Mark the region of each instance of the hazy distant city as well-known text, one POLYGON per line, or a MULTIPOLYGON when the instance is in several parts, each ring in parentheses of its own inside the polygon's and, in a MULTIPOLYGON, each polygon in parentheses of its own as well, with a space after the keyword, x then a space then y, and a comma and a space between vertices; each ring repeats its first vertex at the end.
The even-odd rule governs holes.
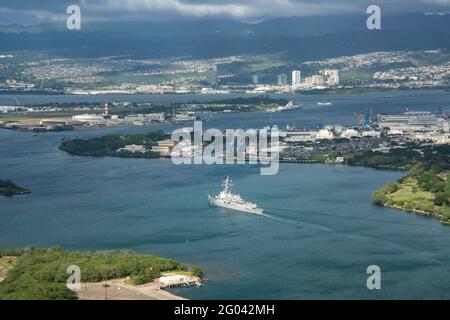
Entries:
POLYGON ((25 53, 19 53, 15 55, 0 55, 1 68, 0 75, 3 80, 0 90, 22 92, 45 91, 54 91, 72 94, 101 94, 120 93, 127 94, 150 93, 228 93, 232 92, 251 93, 290 92, 335 89, 376 88, 380 89, 448 87, 450 73, 449 54, 444 50, 414 51, 377 52, 312 61, 306 61, 289 70, 287 62, 277 62, 277 69, 285 71, 277 74, 272 65, 264 70, 264 59, 270 59, 261 55, 261 65, 255 64, 256 57, 240 56, 203 60, 180 58, 156 59, 133 59, 129 57, 107 57, 95 59, 78 59, 43 57, 37 59, 25 53), (235 65, 249 65, 244 69, 255 69, 244 73, 241 68, 235 71, 235 65))

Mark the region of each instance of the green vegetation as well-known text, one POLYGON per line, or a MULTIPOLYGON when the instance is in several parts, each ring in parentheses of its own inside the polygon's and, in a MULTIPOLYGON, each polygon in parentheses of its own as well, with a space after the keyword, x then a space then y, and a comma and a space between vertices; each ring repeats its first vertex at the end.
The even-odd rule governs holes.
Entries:
MULTIPOLYGON (((76 294, 67 288, 66 283, 68 276, 66 272, 68 266, 75 265, 81 268, 81 282, 99 282, 107 280, 129 277, 132 284, 142 284, 147 283, 159 276, 162 272, 175 271, 185 272, 183 265, 174 260, 147 255, 142 255, 127 251, 120 251, 93 253, 83 252, 72 252, 64 251, 58 247, 52 247, 48 249, 39 249, 31 247, 21 250, 0 250, 0 256, 16 256, 14 267, 9 270, 5 280, 0 283, 0 300, 5 299, 77 299, 76 294)), ((190 275, 201 275, 201 269, 191 267, 190 275)))
POLYGON ((162 131, 157 131, 153 132, 127 135, 116 135, 112 134, 101 137, 89 139, 79 139, 63 141, 59 148, 73 155, 88 156, 109 156, 116 157, 139 158, 158 158, 159 154, 151 151, 141 152, 117 151, 119 149, 132 144, 143 145, 149 148, 157 143, 157 141, 169 138, 169 136, 162 131))
POLYGON ((12 182, 8 180, 0 180, 0 195, 10 196, 17 195, 28 194, 32 192, 28 189, 24 188, 18 186, 12 182))
POLYGON ((375 204, 398 208, 409 211, 425 214, 433 215, 439 218, 442 223, 450 223, 450 208, 449 204, 450 198, 450 181, 444 180, 432 173, 433 179, 439 179, 439 184, 445 184, 443 190, 436 192, 423 187, 420 181, 429 179, 424 177, 431 174, 427 172, 417 176, 407 176, 397 183, 391 183, 372 193, 372 199, 375 204))
POLYGON ((280 99, 272 98, 267 95, 261 95, 259 96, 241 97, 218 100, 214 100, 206 102, 190 101, 186 103, 176 103, 172 105, 178 110, 187 111, 203 111, 220 112, 226 110, 237 112, 268 111, 281 106, 286 105, 289 101, 285 99, 280 99))
POLYGON ((392 194, 392 193, 397 191, 398 187, 396 183, 394 182, 389 182, 388 184, 376 191, 372 194, 372 199, 375 204, 380 205, 384 205, 387 201, 387 195, 392 194))
POLYGON ((423 162, 422 155, 416 151, 409 148, 404 149, 393 149, 388 153, 375 152, 369 151, 361 154, 357 154, 353 157, 348 159, 348 163, 351 165, 356 165, 375 168, 382 169, 405 170, 409 170, 415 165, 421 164, 423 162))
POLYGON ((189 271, 192 274, 190 275, 196 276, 201 278, 203 277, 203 273, 201 269, 200 268, 193 266, 195 267, 191 267, 189 271))
POLYGON ((409 211, 435 216, 439 218, 442 223, 450 224, 450 192, 449 165, 450 145, 443 145, 436 147, 430 147, 420 148, 423 154, 408 149, 404 150, 399 150, 386 154, 382 154, 371 152, 364 155, 359 155, 349 161, 350 164, 364 165, 381 168, 400 169, 408 169, 408 175, 395 182, 391 182, 373 193, 372 198, 373 202, 378 205, 393 207, 409 211))
POLYGON ((14 266, 16 259, 16 257, 14 256, 1 256, 0 254, 0 282, 1 282, 6 278, 7 274, 14 266))

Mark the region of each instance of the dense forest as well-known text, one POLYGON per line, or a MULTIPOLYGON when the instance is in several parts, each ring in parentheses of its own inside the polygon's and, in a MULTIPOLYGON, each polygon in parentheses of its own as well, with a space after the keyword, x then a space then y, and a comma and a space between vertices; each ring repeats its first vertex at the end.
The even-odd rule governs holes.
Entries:
POLYGON ((361 154, 357 154, 352 158, 348 158, 348 164, 353 165, 369 167, 381 169, 408 170, 417 165, 423 165, 424 161, 423 157, 420 153, 416 151, 411 148, 402 149, 398 149, 391 149, 389 153, 376 152, 370 151, 361 154))

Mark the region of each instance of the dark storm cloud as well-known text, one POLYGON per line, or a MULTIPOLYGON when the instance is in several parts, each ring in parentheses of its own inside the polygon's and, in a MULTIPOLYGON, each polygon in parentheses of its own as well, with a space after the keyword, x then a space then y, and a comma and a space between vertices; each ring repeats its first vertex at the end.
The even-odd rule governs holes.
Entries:
POLYGON ((71 1, 61 0, 42 0, 38 1, 32 0, 10 1, 0 0, 0 24, 19 23, 33 24, 37 23, 63 21, 66 17, 65 10, 69 4, 77 4, 81 6, 84 20, 108 20, 159 19, 163 18, 170 19, 184 17, 190 18, 203 17, 229 17, 244 20, 254 20, 281 17, 322 15, 347 14, 364 12, 365 8, 371 4, 379 4, 384 11, 395 13, 417 11, 444 11, 450 9, 450 0, 319 0, 75 0, 71 1))

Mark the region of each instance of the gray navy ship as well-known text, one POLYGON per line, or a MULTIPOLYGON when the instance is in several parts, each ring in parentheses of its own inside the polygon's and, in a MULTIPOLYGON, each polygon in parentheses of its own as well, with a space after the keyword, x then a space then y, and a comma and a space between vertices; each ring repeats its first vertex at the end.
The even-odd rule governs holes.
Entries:
POLYGON ((263 214, 263 209, 258 207, 257 205, 251 202, 245 201, 240 195, 231 193, 231 188, 233 185, 231 180, 228 176, 222 184, 224 188, 218 195, 214 195, 208 194, 208 198, 210 205, 221 207, 237 211, 253 214, 263 214))

